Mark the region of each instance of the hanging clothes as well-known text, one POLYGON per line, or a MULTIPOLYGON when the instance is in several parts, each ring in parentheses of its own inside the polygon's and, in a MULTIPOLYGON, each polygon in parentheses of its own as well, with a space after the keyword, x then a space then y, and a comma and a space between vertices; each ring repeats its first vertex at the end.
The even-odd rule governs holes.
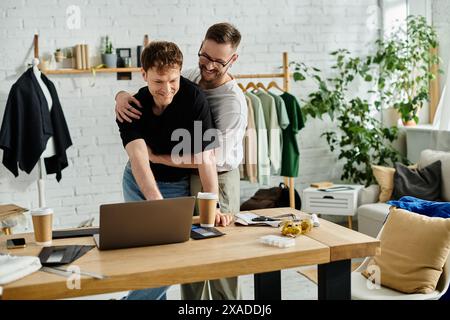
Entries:
MULTIPOLYGON (((275 102, 278 119, 278 122, 281 130, 288 128, 286 127, 290 124, 289 119, 284 101, 280 96, 273 93, 269 91, 268 93, 274 98, 275 102)), ((280 159, 282 159, 283 141, 283 136, 282 131, 281 131, 280 138, 280 146, 281 152, 280 159)), ((277 174, 281 174, 281 161, 280 164, 280 170, 277 174)))
POLYGON ((260 99, 254 94, 246 91, 245 95, 249 97, 251 101, 253 108, 257 138, 258 143, 257 152, 257 163, 258 182, 263 185, 270 185, 270 163, 268 146, 267 131, 264 115, 260 99))
POLYGON ((243 141, 244 156, 243 161, 240 165, 240 174, 242 180, 247 180, 252 183, 256 183, 258 175, 257 166, 257 143, 258 145, 254 113, 252 104, 251 99, 247 96, 245 96, 247 104, 247 108, 248 114, 247 119, 248 119, 246 131, 243 141))
POLYGON ((286 129, 290 122, 289 117, 287 113, 286 108, 284 101, 280 96, 269 91, 268 93, 274 98, 278 119, 279 127, 282 129, 286 129))
POLYGON ((297 137, 298 132, 304 127, 304 120, 298 100, 292 95, 286 92, 281 95, 281 97, 284 101, 290 124, 283 131, 283 143, 282 158, 281 175, 288 177, 297 177, 299 169, 299 149, 297 137))
POLYGON ((41 79, 49 90, 53 102, 53 106, 50 112, 45 96, 31 68, 29 68, 17 81, 12 87, 9 94, 0 132, 0 147, 3 151, 3 165, 17 177, 19 168, 29 174, 37 163, 45 148, 50 137, 54 136, 55 155, 44 159, 47 174, 56 173, 57 182, 61 179, 61 171, 68 166, 66 151, 72 144, 71 138, 54 84, 42 73, 41 79))
POLYGON ((271 168, 271 175, 279 175, 281 168, 281 147, 280 142, 282 138, 281 135, 282 135, 278 120, 274 98, 269 94, 261 89, 257 91, 253 92, 258 98, 260 98, 265 120, 267 131, 269 152, 269 156, 271 168))

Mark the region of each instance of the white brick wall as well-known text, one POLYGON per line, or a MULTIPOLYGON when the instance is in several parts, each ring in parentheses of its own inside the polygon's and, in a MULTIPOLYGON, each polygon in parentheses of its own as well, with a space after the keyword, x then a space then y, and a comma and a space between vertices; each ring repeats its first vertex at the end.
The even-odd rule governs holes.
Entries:
MULTIPOLYGON (((329 64, 327 53, 334 49, 344 47, 354 52, 371 49, 367 45, 377 36, 377 30, 367 28, 369 7, 377 4, 377 0, 300 0, 258 0, 217 2, 213 0, 156 0, 152 1, 132 0, 51 0, 45 1, 23 0, 1 0, 0 5, 0 113, 2 117, 9 89, 32 57, 31 45, 34 33, 40 32, 40 54, 50 54, 57 48, 84 42, 90 45, 93 66, 100 62, 99 53, 100 37, 109 34, 115 47, 135 47, 142 42, 143 35, 147 33, 151 39, 166 39, 178 43, 185 54, 185 67, 196 64, 196 53, 207 27, 216 22, 229 21, 235 24, 243 34, 243 39, 239 63, 232 67, 233 73, 253 73, 276 72, 281 64, 281 52, 288 51, 290 60, 301 60, 321 68, 329 64), (80 30, 67 30, 65 13, 68 5, 79 5, 82 16, 80 30)), ((98 207, 101 203, 121 201, 121 175, 126 159, 114 120, 114 94, 120 89, 133 91, 143 85, 140 75, 135 73, 132 81, 117 81, 114 74, 97 74, 94 87, 89 86, 92 80, 90 75, 50 76, 57 88, 74 143, 68 153, 71 166, 63 171, 62 183, 57 183, 54 176, 47 177, 47 205, 55 208, 56 226, 73 226, 85 219, 98 214, 98 207)), ((318 121, 309 121, 307 126, 300 134, 301 155, 300 176, 296 181, 297 188, 302 189, 312 181, 323 180, 337 180, 340 175, 335 156, 329 152, 326 142, 318 135, 327 125, 318 121)), ((36 169, 30 176, 22 173, 17 180, 1 165, 0 170, 0 202, 6 203, 13 202, 29 208, 37 206, 36 169)), ((304 98, 310 88, 304 84, 292 83, 292 93, 304 98)), ((258 186, 243 182, 241 196, 244 200, 252 195, 258 186)), ((273 184, 278 183, 282 178, 273 178, 273 184)))

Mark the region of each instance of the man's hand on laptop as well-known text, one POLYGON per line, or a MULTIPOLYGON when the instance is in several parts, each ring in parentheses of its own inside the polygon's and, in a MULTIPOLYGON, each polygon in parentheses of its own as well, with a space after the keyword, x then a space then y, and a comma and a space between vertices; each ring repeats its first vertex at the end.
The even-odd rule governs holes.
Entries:
POLYGON ((221 213, 219 209, 218 210, 216 213, 216 220, 215 222, 216 226, 228 226, 233 220, 233 219, 232 215, 229 214, 221 213))
POLYGON ((116 103, 115 108, 116 118, 121 122, 126 121, 132 123, 132 118, 139 119, 142 114, 139 110, 132 106, 131 103, 132 103, 142 109, 142 107, 139 101, 134 97, 127 92, 123 91, 120 91, 115 98, 116 103))

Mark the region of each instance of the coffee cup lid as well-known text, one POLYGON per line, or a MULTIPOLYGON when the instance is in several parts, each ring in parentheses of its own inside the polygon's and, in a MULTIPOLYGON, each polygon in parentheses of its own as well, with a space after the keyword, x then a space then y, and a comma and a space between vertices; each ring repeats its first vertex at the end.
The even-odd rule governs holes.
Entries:
POLYGON ((219 199, 218 198, 216 193, 209 193, 199 192, 197 196, 198 199, 215 200, 219 199))
POLYGON ((48 207, 43 207, 45 208, 39 208, 31 210, 31 215, 34 216, 46 215, 51 214, 53 213, 53 209, 48 207))

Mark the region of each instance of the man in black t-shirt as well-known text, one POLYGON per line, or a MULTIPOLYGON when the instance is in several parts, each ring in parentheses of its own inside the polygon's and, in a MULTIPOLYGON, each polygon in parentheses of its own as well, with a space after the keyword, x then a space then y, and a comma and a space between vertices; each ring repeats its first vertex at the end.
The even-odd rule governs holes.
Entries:
MULTIPOLYGON (((240 205, 240 177, 238 167, 243 158, 243 138, 247 125, 247 119, 248 107, 244 96, 236 81, 230 73, 230 68, 238 59, 238 47, 241 41, 241 34, 234 26, 228 23, 218 23, 209 27, 198 51, 198 67, 182 71, 183 76, 199 85, 204 92, 211 108, 213 120, 217 128, 222 134, 220 141, 224 151, 216 153, 217 167, 219 183, 219 199, 222 212, 238 213, 240 205)), ((242 297, 239 287, 237 277, 233 277, 181 285, 183 299, 205 299, 236 300, 242 297)), ((128 92, 120 91, 116 96, 116 116, 119 122, 132 122, 141 117, 141 108, 138 101, 128 92)), ((179 166, 166 157, 158 155, 150 154, 152 162, 165 164, 174 167, 179 166)), ((200 188, 200 180, 198 175, 191 174, 191 193, 195 194, 200 188)), ((216 220, 216 224, 226 225, 223 220, 216 220)))
MULTIPOLYGON (((217 140, 209 106, 203 93, 196 84, 180 76, 183 58, 181 51, 173 42, 153 42, 144 49, 141 56, 142 66, 142 73, 147 86, 140 89, 135 97, 142 105, 142 115, 140 119, 131 123, 116 121, 119 127, 121 139, 129 157, 129 161, 125 169, 123 179, 123 190, 125 201, 153 200, 167 198, 186 196, 190 195, 189 184, 189 177, 192 169, 198 170, 204 192, 218 193, 218 180, 214 152, 217 140), (172 161, 182 162, 180 167, 174 167, 149 161, 151 153, 167 157, 171 157, 172 161)), ((164 299, 167 287, 133 291, 128 295, 128 299, 164 299)), ((231 217, 217 211, 218 219, 225 225, 229 224, 231 217)))

